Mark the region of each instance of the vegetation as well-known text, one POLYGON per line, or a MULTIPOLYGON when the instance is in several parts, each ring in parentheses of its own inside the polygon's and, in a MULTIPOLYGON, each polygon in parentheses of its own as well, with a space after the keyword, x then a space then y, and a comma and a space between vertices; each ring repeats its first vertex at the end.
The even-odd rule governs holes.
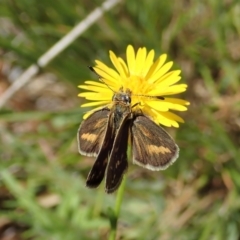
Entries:
MULTIPOLYGON (((85 180, 89 170, 93 163, 93 159, 78 155, 76 135, 84 110, 79 107, 83 100, 77 97, 78 91, 77 86, 85 80, 98 78, 87 69, 97 59, 109 63, 108 50, 112 50, 117 54, 125 57, 126 45, 131 44, 136 47, 146 46, 148 50, 153 49, 159 54, 167 52, 169 60, 173 60, 176 68, 182 68, 182 81, 189 85, 187 92, 180 97, 192 102, 188 111, 181 114, 185 121, 178 129, 166 129, 176 140, 180 148, 180 156, 176 163, 165 171, 159 172, 151 172, 130 163, 117 228, 117 239, 162 240, 209 240, 235 240, 240 239, 240 152, 239 148, 240 142, 240 4, 237 0, 224 1, 214 0, 193 1, 195 0, 163 1, 123 1, 107 13, 47 66, 27 85, 15 94, 0 112, 0 239, 49 239, 53 240, 64 239, 107 239, 111 228, 110 222, 116 202, 116 194, 106 195, 103 186, 95 190, 85 188, 85 180)), ((0 11, 0 97, 14 79, 83 19, 96 7, 101 5, 102 1, 72 1, 2 0, 0 11)))

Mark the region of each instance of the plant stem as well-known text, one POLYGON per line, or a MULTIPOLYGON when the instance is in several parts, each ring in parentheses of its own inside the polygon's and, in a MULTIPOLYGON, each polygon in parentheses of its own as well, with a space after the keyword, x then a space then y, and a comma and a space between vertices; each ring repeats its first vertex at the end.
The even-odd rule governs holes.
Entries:
POLYGON ((120 187, 119 188, 117 193, 115 207, 112 220, 111 218, 110 220, 111 224, 111 228, 109 236, 109 240, 115 240, 116 238, 117 228, 117 224, 119 216, 124 193, 126 181, 126 177, 124 176, 120 187))

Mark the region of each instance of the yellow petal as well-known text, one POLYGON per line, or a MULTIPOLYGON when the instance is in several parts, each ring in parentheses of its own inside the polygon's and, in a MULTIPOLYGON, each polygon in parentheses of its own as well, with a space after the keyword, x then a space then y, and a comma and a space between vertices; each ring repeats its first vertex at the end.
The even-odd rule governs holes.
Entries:
POLYGON ((159 80, 159 78, 163 76, 166 72, 168 72, 171 67, 172 67, 173 63, 174 62, 169 62, 167 63, 156 71, 154 74, 152 74, 148 81, 151 83, 153 83, 158 80, 159 80))
POLYGON ((127 66, 125 62, 122 58, 119 57, 118 59, 120 64, 121 64, 122 67, 124 72, 124 75, 120 77, 125 77, 123 76, 129 77, 129 71, 127 66))
MULTIPOLYGON (((101 70, 101 71, 106 73, 107 74, 112 78, 116 80, 115 81, 120 79, 119 75, 114 69, 110 68, 101 62, 97 60, 94 61, 98 64, 94 67, 94 69, 97 73, 97 70, 101 70)), ((103 77, 102 75, 98 74, 99 76, 103 77)))
POLYGON ((124 69, 119 61, 119 60, 116 56, 111 50, 110 52, 110 58, 114 66, 118 72, 121 76, 122 77, 126 77, 126 71, 125 73, 124 69))
POLYGON ((104 87, 105 88, 96 86, 90 85, 79 85, 78 87, 82 89, 88 90, 96 92, 106 92, 108 93, 110 91, 106 86, 104 87))
POLYGON ((155 110, 152 109, 152 114, 153 112, 154 117, 156 120, 156 122, 162 125, 169 127, 173 126, 177 126, 178 125, 176 121, 168 118, 163 115, 165 113, 163 112, 159 112, 155 110))
POLYGON ((94 69, 98 75, 102 77, 105 84, 112 86, 114 88, 118 88, 119 84, 119 82, 121 82, 120 76, 119 76, 117 72, 112 69, 106 72, 103 70, 99 68, 94 67, 94 69))
POLYGON ((179 76, 181 72, 180 70, 174 70, 176 71, 172 71, 168 73, 167 73, 161 77, 154 83, 155 87, 163 88, 161 87, 165 86, 169 86, 174 84, 180 80, 181 78, 181 76, 179 76))
POLYGON ((171 119, 167 118, 169 117, 164 116, 164 113, 160 113, 158 117, 158 119, 159 123, 165 126, 170 127, 172 126, 178 128, 179 126, 179 125, 175 120, 171 119))
POLYGON ((166 99, 161 101, 160 100, 150 101, 146 101, 146 104, 151 107, 158 111, 162 111, 165 112, 169 110, 170 109, 180 111, 185 111, 188 109, 185 106, 178 104, 166 101, 166 99))
POLYGON ((101 92, 102 93, 88 92, 84 92, 77 95, 80 97, 83 97, 87 99, 87 100, 104 101, 111 101, 112 93, 111 95, 107 93, 101 92))
POLYGON ((157 69, 160 69, 166 60, 167 56, 166 54, 162 54, 153 64, 149 70, 145 78, 147 80, 159 70, 157 69))
MULTIPOLYGON (((106 88, 106 84, 94 81, 88 80, 83 83, 90 85, 97 86, 104 88, 106 88)), ((77 86, 80 88, 82 87, 79 87, 84 85, 81 85, 77 86)))
POLYGON ((184 123, 184 120, 182 118, 175 114, 171 112, 165 112, 160 114, 162 114, 162 115, 169 119, 171 119, 178 122, 184 123))
POLYGON ((141 76, 142 74, 142 69, 144 68, 146 57, 146 48, 139 48, 139 49, 136 56, 136 60, 135 73, 137 76, 141 76))
POLYGON ((176 85, 172 85, 174 86, 167 87, 164 89, 160 89, 156 88, 148 92, 149 95, 152 96, 159 96, 172 95, 186 91, 187 85, 185 84, 178 84, 176 85))
POLYGON ((110 69, 107 65, 102 62, 98 60, 95 60, 96 66, 95 67, 103 69, 105 69, 105 71, 109 71, 107 70, 110 69))
POLYGON ((180 93, 186 91, 187 85, 185 84, 177 84, 179 85, 174 85, 169 87, 162 91, 164 95, 172 95, 180 93))
POLYGON ((177 104, 184 105, 189 105, 191 104, 187 101, 182 99, 174 98, 165 98, 166 101, 177 104))
POLYGON ((148 54, 146 58, 145 64, 143 69, 142 72, 143 77, 145 77, 153 63, 154 56, 155 54, 154 50, 151 50, 148 54))
POLYGON ((158 100, 154 101, 146 101, 145 103, 150 107, 156 110, 164 112, 169 110, 169 105, 164 102, 161 102, 158 100))
POLYGON ((129 72, 134 74, 135 72, 136 61, 135 58, 135 53, 133 47, 130 45, 128 45, 126 54, 127 56, 127 62, 129 70, 129 72))
POLYGON ((105 105, 109 103, 109 101, 93 101, 95 102, 86 103, 81 105, 81 107, 88 107, 100 105, 105 105))

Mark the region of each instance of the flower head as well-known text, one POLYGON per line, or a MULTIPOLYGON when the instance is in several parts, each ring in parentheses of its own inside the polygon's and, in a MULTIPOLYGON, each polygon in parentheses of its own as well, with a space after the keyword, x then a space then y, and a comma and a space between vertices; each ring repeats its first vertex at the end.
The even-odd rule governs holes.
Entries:
MULTIPOLYGON (((107 105, 111 109, 113 94, 121 89, 125 90, 129 89, 131 92, 132 106, 137 105, 133 110, 136 108, 140 109, 146 115, 152 118, 155 122, 170 127, 170 126, 179 127, 178 122, 184 122, 182 118, 168 110, 186 111, 189 104, 189 102, 181 99, 169 97, 171 95, 177 94, 186 91, 187 85, 185 84, 175 84, 181 79, 180 75, 181 71, 177 70, 169 71, 173 64, 173 62, 166 62, 167 55, 163 54, 154 61, 155 52, 152 49, 148 54, 145 47, 141 48, 135 53, 134 48, 130 45, 128 45, 126 53, 126 63, 122 58, 118 57, 110 50, 110 59, 115 68, 116 69, 110 68, 100 61, 96 60, 96 66, 93 67, 94 71, 99 75, 101 82, 87 80, 84 85, 79 85, 80 88, 88 91, 79 94, 80 97, 84 97, 88 100, 92 100, 92 102, 83 104, 81 107, 87 107, 94 106, 98 107, 92 110, 94 111, 107 105)), ((83 116, 85 118, 90 114, 88 113, 83 116)))

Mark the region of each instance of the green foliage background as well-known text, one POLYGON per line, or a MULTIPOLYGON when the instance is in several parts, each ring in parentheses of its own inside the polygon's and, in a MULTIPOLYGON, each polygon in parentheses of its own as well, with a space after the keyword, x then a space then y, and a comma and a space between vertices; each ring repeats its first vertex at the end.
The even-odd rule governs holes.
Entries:
MULTIPOLYGON (((16 94, 0 113, 0 239, 70 239, 107 239, 110 227, 109 219, 115 203, 115 194, 105 195, 103 186, 96 190, 85 188, 85 179, 94 160, 80 156, 77 151, 76 134, 84 110, 79 107, 83 100, 77 97, 77 85, 88 79, 97 79, 86 66, 93 65, 96 58, 109 64, 108 50, 112 50, 118 55, 124 56, 127 44, 131 44, 137 48, 142 46, 156 50, 157 54, 168 53, 169 59, 175 62, 174 68, 182 68, 182 81, 189 85, 188 91, 181 97, 190 101, 189 111, 180 114, 186 121, 177 129, 166 129, 173 135, 181 149, 178 161, 164 172, 150 172, 130 163, 125 192, 118 225, 117 239, 163 240, 176 239, 185 240, 198 239, 235 240, 240 239, 240 105, 240 6, 239 0, 167 1, 129 1, 125 0, 105 15, 53 61, 29 84, 16 94)), ((57 0, 53 1, 21 0, 0 0, 0 94, 7 88, 11 80, 35 61, 103 1, 89 1, 57 0)))

